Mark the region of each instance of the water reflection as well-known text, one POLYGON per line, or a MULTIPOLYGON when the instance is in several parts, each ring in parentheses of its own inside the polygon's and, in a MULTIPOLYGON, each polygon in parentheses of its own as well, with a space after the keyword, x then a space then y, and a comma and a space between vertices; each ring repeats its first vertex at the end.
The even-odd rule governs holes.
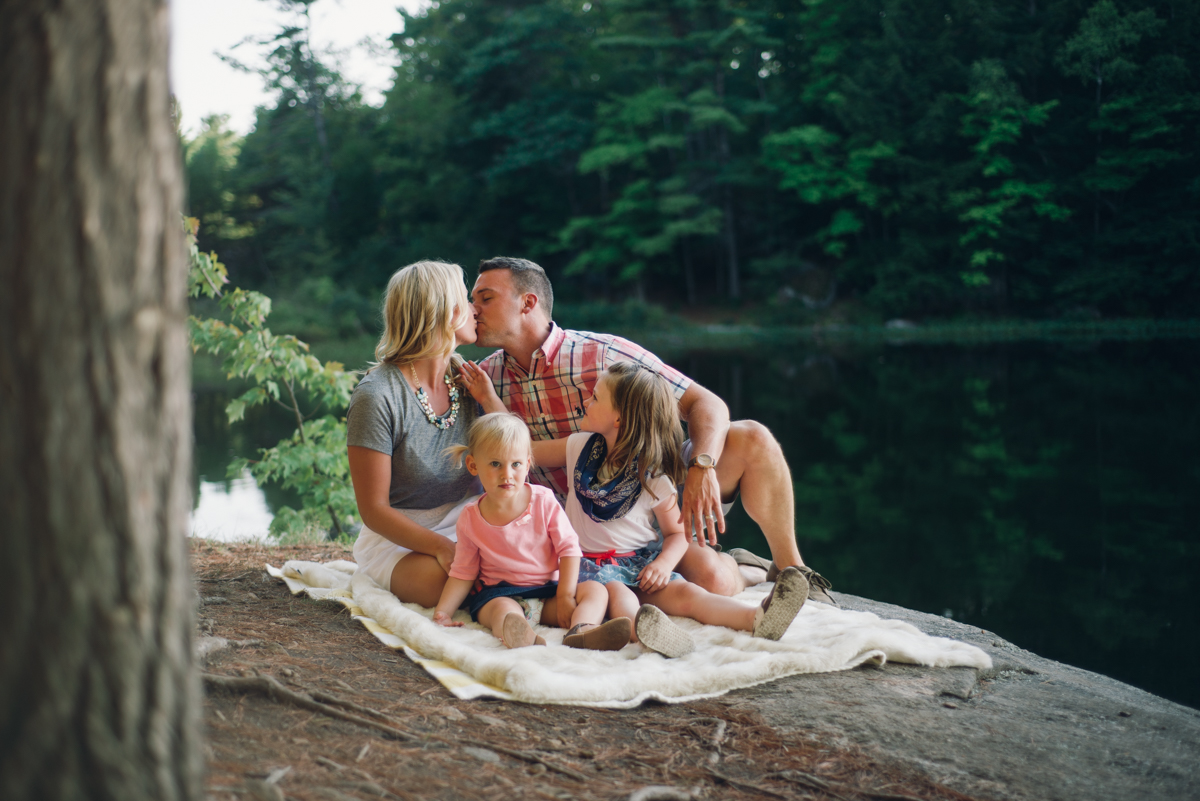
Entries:
POLYGON ((189 520, 189 532, 190 536, 229 542, 268 539, 268 531, 273 515, 266 502, 266 497, 249 471, 245 471, 240 477, 222 482, 200 481, 196 503, 189 520))
POLYGON ((294 418, 287 410, 269 405, 247 409, 244 421, 232 426, 228 423, 225 407, 231 398, 240 394, 241 389, 230 387, 195 387, 193 393, 194 420, 193 523, 192 530, 195 536, 223 539, 212 531, 266 532, 275 509, 285 505, 299 507, 299 500, 294 493, 272 485, 256 488, 253 479, 247 475, 228 477, 226 470, 236 457, 255 458, 259 449, 269 447, 293 433, 295 425, 294 418))
MULTIPOLYGON (((1040 654, 1099 671, 1190 705, 1200 705, 1200 690, 1187 666, 1197 659, 1200 605, 1189 585, 1200 564, 1200 350, 1194 342, 1109 343, 1088 348, 1047 345, 907 347, 815 354, 764 352, 739 357, 691 354, 674 361, 752 418, 765 422, 780 439, 794 474, 799 542, 807 560, 832 579, 836 588, 977 624, 1040 654)), ((732 521, 747 547, 757 546, 750 522, 742 514, 732 521)))

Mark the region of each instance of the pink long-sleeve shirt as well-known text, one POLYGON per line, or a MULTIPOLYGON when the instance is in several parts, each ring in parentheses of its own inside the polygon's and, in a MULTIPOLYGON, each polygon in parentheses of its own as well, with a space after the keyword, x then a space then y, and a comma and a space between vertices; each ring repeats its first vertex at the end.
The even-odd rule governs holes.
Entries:
POLYGON ((481 579, 488 586, 504 581, 517 586, 539 586, 558 579, 558 563, 561 558, 582 556, 578 537, 550 488, 530 484, 530 503, 526 511, 505 526, 494 526, 486 521, 480 512, 478 500, 466 506, 458 520, 456 554, 448 575, 453 578, 467 580, 481 579))

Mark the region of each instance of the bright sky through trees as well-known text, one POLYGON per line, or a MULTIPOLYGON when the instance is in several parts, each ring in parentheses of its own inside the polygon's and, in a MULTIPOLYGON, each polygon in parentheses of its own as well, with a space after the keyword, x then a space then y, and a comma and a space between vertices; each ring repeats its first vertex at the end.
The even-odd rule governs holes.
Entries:
MULTIPOLYGON (((171 86, 181 105, 184 132, 196 133, 201 119, 211 114, 230 114, 229 128, 245 134, 254 124, 254 107, 269 102, 260 76, 241 72, 219 59, 217 53, 228 54, 254 68, 261 64, 261 49, 250 42, 234 48, 247 37, 263 40, 279 31, 291 16, 270 0, 171 0, 171 86)), ((333 52, 346 78, 362 86, 366 102, 378 104, 392 80, 395 58, 386 38, 400 30, 401 22, 397 7, 418 8, 422 0, 318 0, 312 6, 313 40, 319 53, 333 52)))

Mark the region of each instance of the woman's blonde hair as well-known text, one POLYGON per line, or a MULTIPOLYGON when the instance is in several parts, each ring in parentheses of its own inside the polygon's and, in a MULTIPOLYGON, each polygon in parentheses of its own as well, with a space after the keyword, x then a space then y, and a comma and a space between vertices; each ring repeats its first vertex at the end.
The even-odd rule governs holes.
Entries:
MULTIPOLYGON (((420 261, 402 268, 392 275, 386 290, 383 310, 384 330, 375 349, 376 365, 387 363, 400 366, 422 359, 453 354, 456 345, 455 332, 474 314, 466 290, 463 270, 458 265, 439 261, 420 261)), ((455 354, 453 358, 456 368, 462 361, 455 354)))
POLYGON ((600 377, 611 396, 612 405, 620 420, 617 441, 605 460, 618 471, 624 471, 636 457, 641 485, 653 495, 646 478, 667 475, 676 486, 686 479, 686 467, 682 455, 683 432, 676 399, 668 383, 653 371, 635 362, 619 362, 610 366, 600 377))
POLYGON ((463 457, 468 453, 477 457, 480 453, 496 447, 504 449, 515 447, 522 448, 531 455, 532 451, 531 439, 528 428, 522 419, 510 412, 496 412, 483 415, 475 420, 467 434, 467 444, 451 446, 443 451, 458 465, 462 465, 463 457))

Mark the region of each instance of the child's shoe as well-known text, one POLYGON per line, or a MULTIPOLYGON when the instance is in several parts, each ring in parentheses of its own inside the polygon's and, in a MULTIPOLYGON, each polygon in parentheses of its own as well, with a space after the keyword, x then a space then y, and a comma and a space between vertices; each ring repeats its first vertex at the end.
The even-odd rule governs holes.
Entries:
POLYGON ((619 650, 629 643, 633 625, 628 618, 620 617, 585 629, 586 624, 578 624, 570 629, 563 639, 563 644, 569 647, 593 650, 612 651, 619 650))
POLYGON ((656 607, 648 604, 643 604, 636 615, 634 628, 642 645, 668 658, 678 658, 695 651, 695 643, 690 634, 671 620, 666 614, 656 607))
POLYGON ((756 611, 753 636, 773 640, 779 640, 786 631, 808 597, 809 591, 809 583, 801 571, 795 567, 789 567, 781 571, 770 594, 763 603, 761 609, 756 611))
POLYGON ((545 639, 537 635, 524 616, 515 612, 509 612, 502 621, 502 641, 507 648, 511 649, 537 645, 546 645, 545 639))

